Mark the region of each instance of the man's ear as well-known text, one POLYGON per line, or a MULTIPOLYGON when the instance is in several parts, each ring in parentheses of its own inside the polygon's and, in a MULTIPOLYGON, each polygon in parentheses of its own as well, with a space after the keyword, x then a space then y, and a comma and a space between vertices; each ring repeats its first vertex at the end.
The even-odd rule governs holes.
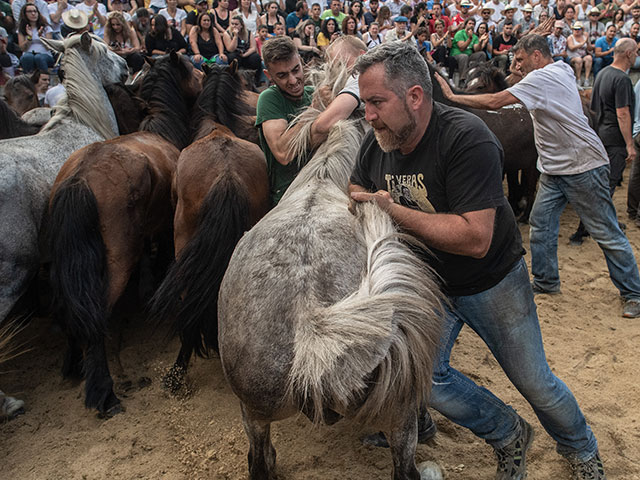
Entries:
POLYGON ((406 99, 409 108, 413 110, 417 110, 422 104, 424 100, 424 91, 420 85, 415 85, 407 90, 406 99))
POLYGON ((265 75, 271 84, 272 82, 273 84, 272 79, 272 78, 267 69, 264 69, 263 71, 265 75))

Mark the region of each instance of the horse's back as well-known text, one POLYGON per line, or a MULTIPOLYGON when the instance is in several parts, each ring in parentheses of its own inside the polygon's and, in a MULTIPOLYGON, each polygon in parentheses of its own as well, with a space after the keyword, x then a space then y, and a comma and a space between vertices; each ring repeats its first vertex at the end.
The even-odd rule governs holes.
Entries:
POLYGON ((366 246, 356 233, 356 219, 348 210, 348 198, 344 193, 334 192, 336 198, 342 197, 343 203, 318 201, 327 191, 320 185, 316 189, 290 201, 273 210, 242 238, 235 251, 224 278, 219 297, 219 338, 221 359, 225 373, 235 392, 246 404, 255 406, 264 399, 284 398, 294 353, 294 339, 297 323, 304 322, 307 315, 315 309, 331 305, 357 290, 366 266, 366 246), (262 383, 260 388, 265 395, 256 395, 256 386, 254 382, 258 377, 262 383))

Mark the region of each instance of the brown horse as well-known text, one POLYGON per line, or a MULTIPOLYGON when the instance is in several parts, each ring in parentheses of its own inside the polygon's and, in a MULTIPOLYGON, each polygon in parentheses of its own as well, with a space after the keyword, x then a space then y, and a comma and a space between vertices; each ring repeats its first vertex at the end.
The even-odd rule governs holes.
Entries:
POLYGON ((250 229, 267 211, 269 206, 266 164, 263 153, 257 145, 237 137, 245 128, 242 117, 246 112, 235 63, 228 67, 214 67, 208 69, 202 93, 196 105, 196 121, 199 136, 211 132, 185 149, 180 155, 173 184, 173 195, 177 202, 174 220, 174 239, 176 260, 153 298, 151 309, 151 318, 174 321, 174 330, 181 336, 182 346, 174 367, 165 380, 168 386, 174 390, 180 387, 192 353, 205 356, 211 348, 217 351, 217 301, 219 286, 234 248, 246 230, 250 229))
POLYGON ((86 380, 85 406, 98 409, 103 416, 120 412, 120 400, 115 395, 106 357, 104 339, 109 318, 142 255, 145 239, 162 232, 170 233, 172 222, 171 181, 180 152, 177 147, 189 122, 188 105, 177 109, 176 104, 187 98, 195 98, 200 89, 200 75, 184 57, 172 54, 158 60, 143 85, 143 91, 156 100, 155 108, 159 109, 159 97, 152 92, 159 89, 171 103, 165 107, 171 111, 156 110, 156 117, 143 120, 159 132, 163 124, 168 136, 175 140, 173 144, 156 133, 140 132, 93 144, 75 152, 64 165, 58 175, 50 196, 50 214, 49 245, 51 257, 51 276, 56 314, 62 321, 69 338, 69 347, 63 367, 64 376, 79 376, 84 373, 86 380))
POLYGON ((39 107, 39 103, 37 93, 34 85, 29 76, 25 75, 19 75, 9 80, 5 86, 4 94, 7 102, 12 109, 20 116, 32 109, 39 107))

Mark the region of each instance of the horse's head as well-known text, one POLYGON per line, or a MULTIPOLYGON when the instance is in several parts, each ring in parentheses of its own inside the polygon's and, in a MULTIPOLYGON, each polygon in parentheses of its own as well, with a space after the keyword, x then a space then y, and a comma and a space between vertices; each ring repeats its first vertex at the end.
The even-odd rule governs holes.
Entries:
POLYGON ((194 119, 195 127, 197 130, 205 119, 212 120, 233 130, 236 128, 239 117, 251 113, 242 98, 243 82, 238 72, 238 63, 234 60, 229 66, 211 65, 205 65, 204 70, 206 74, 202 91, 197 101, 196 115, 194 119))
POLYGON ((26 112, 39 106, 37 94, 35 86, 29 77, 25 75, 20 75, 10 79, 5 86, 5 97, 10 107, 21 117, 26 112))
POLYGON ((63 64, 70 62, 82 62, 86 68, 95 78, 100 83, 104 86, 125 81, 128 76, 128 70, 126 62, 123 58, 110 50, 99 37, 90 34, 86 32, 81 35, 72 35, 66 39, 61 41, 43 38, 42 40, 51 50, 65 54, 63 58, 63 64))
POLYGON ((495 93, 506 89, 508 86, 504 72, 500 69, 490 64, 486 63, 474 67, 467 72, 467 82, 465 90, 465 93, 473 94, 486 93, 495 93))
POLYGON ((202 90, 203 74, 200 70, 196 69, 186 56, 172 51, 169 55, 169 60, 171 67, 176 73, 179 80, 180 88, 185 98, 192 102, 196 100, 202 90))

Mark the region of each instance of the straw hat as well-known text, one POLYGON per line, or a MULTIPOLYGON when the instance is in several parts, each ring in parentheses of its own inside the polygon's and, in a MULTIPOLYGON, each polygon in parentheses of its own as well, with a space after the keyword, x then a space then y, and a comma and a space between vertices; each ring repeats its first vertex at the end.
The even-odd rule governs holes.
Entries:
POLYGON ((572 29, 576 30, 580 29, 584 29, 584 27, 582 23, 578 21, 577 21, 573 24, 572 29))
POLYGON ((75 30, 79 30, 84 28, 88 25, 89 21, 88 16, 82 11, 78 9, 71 9, 62 13, 63 23, 68 27, 75 30))
POLYGON ((492 13, 491 14, 492 16, 495 10, 491 7, 490 8, 489 4, 484 4, 480 10, 482 12, 488 10, 492 13))

